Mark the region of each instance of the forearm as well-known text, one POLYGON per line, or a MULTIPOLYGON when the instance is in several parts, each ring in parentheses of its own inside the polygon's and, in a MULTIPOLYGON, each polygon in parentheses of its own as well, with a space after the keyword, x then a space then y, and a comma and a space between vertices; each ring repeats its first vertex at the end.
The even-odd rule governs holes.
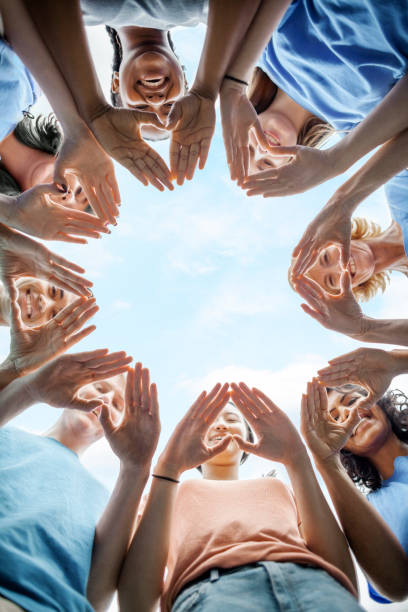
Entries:
POLYGON ((210 0, 206 35, 195 80, 191 89, 205 96, 215 100, 217 96, 223 79, 228 67, 242 44, 246 32, 257 11, 261 0, 242 0, 238 3, 234 0, 210 0))
POLYGON ((243 43, 240 47, 239 52, 228 67, 227 73, 242 80, 249 82, 251 77, 252 71, 269 41, 273 32, 278 25, 291 1, 289 0, 281 0, 272 2, 269 0, 263 0, 260 5, 256 14, 245 36, 243 43))
POLYGON ((87 588, 87 596, 92 606, 97 612, 108 609, 117 587, 121 568, 127 552, 133 533, 136 521, 139 504, 149 473, 149 466, 129 467, 123 466, 120 471, 118 479, 107 506, 96 528, 90 573, 87 588))
POLYGON ((106 100, 103 94, 90 53, 81 13, 79 0, 24 0, 33 21, 36 27, 60 71, 64 76, 68 88, 82 118, 89 124, 107 105, 106 100))
POLYGON ((388 141, 408 128, 408 108, 407 104, 408 92, 408 75, 406 75, 394 86, 380 104, 360 123, 353 129, 338 143, 330 151, 330 155, 336 158, 339 169, 339 174, 344 171, 376 147, 388 141))
MULTIPOLYGON (((153 478, 149 495, 143 515, 138 526, 121 572, 118 589, 120 608, 123 612, 138 610, 142 612, 153 612, 161 595, 163 584, 163 580, 168 554, 172 516, 178 485, 175 483, 160 479, 153 478)), ((154 473, 167 474, 158 463, 154 473)))
POLYGON ((384 144, 357 172, 338 189, 333 198, 338 201, 339 205, 346 208, 347 212, 352 214, 359 204, 366 198, 389 180, 396 174, 408 167, 408 128, 384 144))
POLYGON ((357 581, 353 563, 349 551, 346 539, 330 509, 316 478, 308 455, 306 451, 295 463, 286 466, 292 485, 301 522, 303 536, 309 549, 344 572, 358 591, 357 581))
POLYGON ((338 456, 333 460, 322 464, 316 459, 316 464, 325 482, 342 526, 355 556, 358 562, 376 589, 389 599, 398 600, 408 597, 408 560, 402 548, 396 538, 382 518, 360 492, 348 476, 341 464, 338 456))
POLYGON ((359 341, 391 344, 395 344, 401 346, 408 346, 408 319, 377 319, 366 317, 364 319, 364 331, 358 335, 352 336, 359 341))
MULTIPOLYGON (((31 375, 13 379, 12 371, 8 370, 8 374, 12 379, 0 392, 0 427, 4 426, 5 424, 35 403, 33 396, 29 393, 29 387, 31 379, 31 375)), ((3 382, 6 382, 5 378, 3 378, 3 382)))
POLYGON ((0 193, 0 223, 10 226, 14 225, 13 224, 13 206, 15 206, 15 198, 12 196, 8 196, 0 193))
MULTIPOLYGON (((16 0, 12 2, 1 0, 0 4, 7 37, 10 43, 23 62, 32 73, 47 97, 65 131, 75 132, 83 122, 80 118, 74 101, 60 70, 45 43, 45 35, 43 39, 38 32, 25 5, 23 0, 16 0)), ((53 26, 49 25, 49 29, 45 30, 47 37, 53 32, 53 26)), ((76 46, 70 45, 70 49, 76 46)))

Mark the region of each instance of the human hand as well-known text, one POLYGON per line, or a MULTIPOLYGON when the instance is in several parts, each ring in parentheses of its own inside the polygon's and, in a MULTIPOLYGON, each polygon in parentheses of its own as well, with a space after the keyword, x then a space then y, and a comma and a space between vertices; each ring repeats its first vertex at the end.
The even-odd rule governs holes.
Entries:
POLYGON ((299 278, 294 281, 295 289, 309 304, 301 304, 302 309, 326 328, 343 333, 357 339, 363 339, 368 325, 368 321, 357 302, 353 294, 351 287, 351 279, 348 271, 343 271, 340 281, 341 292, 337 295, 327 294, 316 282, 311 279, 304 277, 299 278))
POLYGON ((52 184, 45 184, 36 186, 16 196, 12 206, 12 216, 10 222, 13 228, 44 240, 56 240, 81 244, 87 244, 87 240, 77 236, 84 236, 94 238, 100 238, 100 233, 109 233, 109 231, 101 220, 95 216, 87 213, 69 208, 55 202, 52 198, 60 198, 61 192, 52 184))
POLYGON ((251 389, 243 382, 238 384, 232 383, 231 398, 253 429, 257 437, 257 442, 252 443, 244 440, 237 434, 232 437, 244 452, 255 454, 287 465, 305 455, 305 448, 298 432, 287 415, 280 409, 262 392, 255 388, 251 389))
POLYGON ((318 371, 320 381, 325 385, 334 387, 350 383, 354 383, 363 387, 368 391, 368 395, 359 402, 359 408, 368 408, 375 404, 382 397, 389 387, 394 376, 399 373, 393 353, 385 350, 368 348, 360 348, 356 350, 333 359, 329 360, 329 366, 318 371))
POLYGON ((304 274, 314 263, 318 257, 321 250, 330 245, 334 244, 340 249, 340 258, 343 268, 347 267, 350 257, 351 230, 352 230, 351 216, 341 202, 330 202, 325 206, 308 226, 301 239, 293 251, 292 255, 296 260, 293 267, 292 276, 295 279, 304 274))
POLYGON ((142 367, 142 363, 137 363, 135 369, 129 368, 127 375, 125 398, 125 408, 121 421, 115 424, 112 419, 107 406, 103 404, 100 414, 100 420, 107 439, 113 451, 120 459, 122 466, 139 467, 143 469, 148 469, 157 446, 161 428, 159 414, 159 409, 156 384, 150 384, 148 369, 142 367))
POLYGON ((79 409, 88 412, 102 406, 103 399, 88 400, 80 397, 78 393, 81 387, 99 380, 107 379, 127 371, 133 357, 127 357, 124 351, 109 354, 108 349, 100 349, 92 351, 65 355, 61 356, 28 375, 26 379, 26 389, 35 402, 44 402, 54 407, 79 409))
POLYGON ((151 124, 163 129, 163 125, 155 113, 119 108, 115 108, 108 106, 105 111, 92 121, 90 125, 92 131, 100 144, 107 153, 126 168, 139 180, 146 186, 150 183, 160 191, 164 191, 164 186, 172 191, 173 187, 171 181, 170 172, 166 164, 159 154, 144 141, 141 135, 140 128, 142 124, 151 124))
POLYGON ((20 233, 0 224, 0 279, 8 290, 11 298, 16 300, 13 279, 20 277, 34 277, 52 282, 59 287, 80 296, 92 296, 90 289, 92 282, 75 273, 81 274, 85 272, 83 268, 50 251, 43 245, 20 233))
POLYGON ((301 409, 301 432, 309 448, 317 460, 326 462, 336 457, 347 442, 355 427, 360 421, 358 410, 359 405, 350 406, 345 420, 341 422, 332 418, 328 409, 328 402, 326 389, 315 380, 311 383, 307 384, 307 394, 302 394, 301 409))
POLYGON ((11 301, 10 350, 6 362, 18 376, 22 376, 38 368, 63 353, 97 328, 93 324, 80 331, 83 326, 98 310, 94 297, 88 300, 84 298, 78 298, 59 312, 56 316, 40 327, 26 327, 22 320, 19 306, 17 301, 11 301))
POLYGON ((221 442, 209 447, 204 440, 207 431, 212 422, 227 403, 229 399, 228 384, 222 385, 218 382, 209 393, 203 391, 180 422, 175 429, 157 463, 156 473, 174 478, 178 478, 181 473, 204 463, 214 456, 226 449, 231 440, 231 436, 227 435, 221 442))
POLYGON ((247 192, 247 196, 258 195, 265 197, 285 196, 302 193, 338 174, 331 158, 329 149, 324 150, 296 145, 297 146, 277 146, 268 148, 271 157, 292 157, 293 159, 288 163, 279 167, 259 172, 251 175, 245 180, 243 187, 247 192))
POLYGON ((220 91, 220 104, 223 136, 228 165, 230 170, 231 180, 237 180, 239 185, 248 177, 249 165, 249 133, 252 129, 254 135, 260 144, 265 150, 269 150, 269 145, 261 126, 256 111, 247 96, 245 87, 233 81, 225 80, 224 81, 220 91))
POLYGON ((94 136, 85 125, 75 133, 68 133, 64 135, 64 141, 55 163, 54 172, 54 183, 67 188, 67 184, 74 189, 70 182, 70 177, 75 176, 80 184, 85 195, 96 216, 103 222, 108 222, 116 225, 116 218, 119 214, 120 195, 118 186, 116 181, 113 163, 100 146, 94 136))
POLYGON ((182 185, 185 179, 192 180, 198 161, 199 169, 203 169, 207 159, 211 141, 215 128, 215 122, 216 118, 214 101, 190 90, 185 96, 174 102, 167 119, 167 129, 172 130, 170 146, 170 163, 172 176, 177 179, 177 184, 182 185))

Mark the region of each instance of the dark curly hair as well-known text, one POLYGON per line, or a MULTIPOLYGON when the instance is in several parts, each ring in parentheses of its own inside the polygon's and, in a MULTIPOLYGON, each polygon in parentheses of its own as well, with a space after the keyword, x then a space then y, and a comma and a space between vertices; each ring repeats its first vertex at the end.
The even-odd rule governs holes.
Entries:
MULTIPOLYGON (((261 68, 255 67, 249 84, 248 93, 248 97, 255 109, 257 114, 264 112, 270 105, 275 97, 278 89, 276 85, 261 68)), ((297 144, 309 147, 320 147, 336 130, 326 121, 314 115, 304 123, 298 135, 297 144)))
MULTIPOLYGON (((117 30, 109 26, 105 26, 108 35, 113 48, 112 73, 112 81, 114 72, 119 72, 121 63, 122 62, 123 52, 121 41, 117 30)), ((119 93, 114 93, 111 87, 111 101, 113 106, 118 107, 123 106, 119 93)), ((175 51, 175 48, 169 31, 168 30, 167 35, 168 42, 170 47, 177 59, 179 59, 175 51)), ((188 91, 188 84, 185 71, 185 67, 181 65, 184 78, 185 91, 188 91)))
MULTIPOLYGON (((377 404, 384 412, 391 424, 392 430, 399 440, 408 443, 408 398, 401 390, 393 390, 386 393, 377 403, 377 404)), ((369 459, 354 454, 342 448, 340 455, 341 461, 349 476, 356 485, 367 487, 371 492, 381 487, 382 479, 378 471, 373 465, 369 459)))
MULTIPOLYGON (((56 157, 63 143, 63 134, 55 115, 51 113, 47 116, 40 115, 36 117, 27 112, 24 117, 16 126, 13 131, 13 134, 18 141, 26 146, 49 154, 56 157)), ((6 195, 12 196, 19 195, 22 191, 20 186, 4 166, 0 162, 0 193, 6 195)))

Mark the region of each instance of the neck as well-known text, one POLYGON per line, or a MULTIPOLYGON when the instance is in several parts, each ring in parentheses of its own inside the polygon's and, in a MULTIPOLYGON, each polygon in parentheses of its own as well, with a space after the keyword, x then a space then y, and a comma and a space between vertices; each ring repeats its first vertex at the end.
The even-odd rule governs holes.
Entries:
POLYGON ((408 264, 401 232, 399 225, 393 222, 387 230, 377 237, 367 239, 365 242, 370 248, 373 254, 375 262, 375 273, 378 272, 389 269, 398 264, 408 264))
POLYGON ((5 289, 3 285, 0 282, 0 326, 8 326, 9 324, 10 305, 10 301, 5 289))
POLYGON ((380 448, 370 455, 370 453, 367 457, 378 471, 383 479, 388 479, 394 474, 394 462, 397 456, 408 456, 408 445, 400 440, 395 434, 391 433, 385 442, 380 448))
POLYGON ((229 465, 203 464, 202 468, 203 478, 211 480, 239 480, 239 465, 234 463, 229 465))
POLYGON ((89 446, 89 441, 82 439, 76 432, 72 431, 64 425, 63 417, 62 415, 55 424, 48 430, 42 434, 45 437, 53 438, 74 452, 80 457, 89 446))
POLYGON ((124 53, 132 50, 142 45, 152 44, 162 46, 168 46, 167 31, 156 29, 131 26, 126 26, 118 29, 118 32, 124 53))
POLYGON ((272 105, 274 112, 281 112, 285 115, 288 116, 296 129, 298 134, 301 130, 307 119, 313 115, 310 112, 298 104, 282 90, 278 88, 277 92, 272 105))

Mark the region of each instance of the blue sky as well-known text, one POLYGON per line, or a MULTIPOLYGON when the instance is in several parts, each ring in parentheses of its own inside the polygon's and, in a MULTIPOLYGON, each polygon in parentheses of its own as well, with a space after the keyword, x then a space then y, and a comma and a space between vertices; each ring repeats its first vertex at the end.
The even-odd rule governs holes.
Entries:
MULTIPOLYGON (((150 369, 152 378, 158 385, 162 424, 161 449, 175 425, 201 390, 221 381, 244 380, 261 388, 298 423, 300 396, 307 382, 328 359, 359 347, 359 343, 323 328, 300 309, 300 299, 289 286, 286 276, 291 253, 307 224, 351 172, 330 181, 304 194, 285 198, 265 199, 259 196, 250 198, 229 180, 219 120, 205 170, 197 172, 192 182, 165 194, 143 186, 124 169, 115 165, 122 198, 121 216, 111 235, 86 246, 49 243, 48 247, 86 267, 87 277, 94 281, 94 293, 101 310, 94 319, 97 330, 72 351, 107 347, 112 350, 125 350, 150 369)), ((395 272, 387 292, 364 305, 364 312, 375 317, 405 317, 406 278, 395 272)), ((188 78, 192 81, 205 28, 192 29, 177 29, 173 36, 177 52, 186 66, 188 78)), ((102 440, 84 455, 84 464, 111 489, 116 475, 118 463, 102 440)), ((111 55, 109 43, 102 28, 89 29, 97 67, 105 89, 109 84, 111 55)), ((57 418, 56 410, 45 406, 34 406, 12 423, 34 432, 43 431, 57 418)), ((390 219, 383 190, 379 190, 359 208, 358 215, 368 217, 386 227, 390 219)), ((258 476, 270 469, 268 462, 252 456, 243 469, 242 477, 258 476)), ((6 355, 9 341, 7 329, 0 327, 0 355, 6 355)), ((394 386, 408 392, 408 375, 394 380, 394 386)), ((168 160, 168 141, 154 146, 168 160)), ((284 470, 278 465, 279 476, 287 480, 284 470)), ((378 609, 364 598, 368 610, 378 609)), ((389 610, 403 610, 397 603, 389 610)))

